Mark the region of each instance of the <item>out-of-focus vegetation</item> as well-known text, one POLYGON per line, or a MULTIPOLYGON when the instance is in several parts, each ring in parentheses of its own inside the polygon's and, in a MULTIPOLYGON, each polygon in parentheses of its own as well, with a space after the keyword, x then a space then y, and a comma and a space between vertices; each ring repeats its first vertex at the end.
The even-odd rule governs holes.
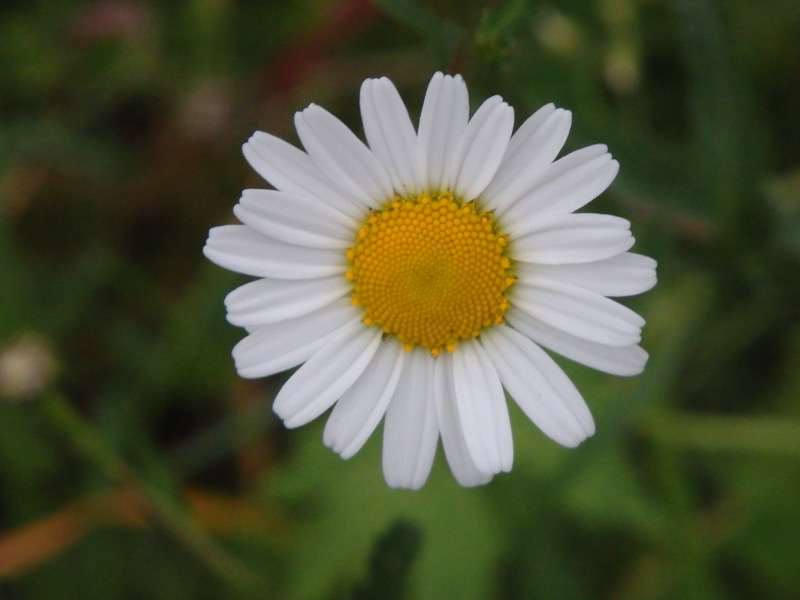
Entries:
POLYGON ((800 11, 796 0, 599 0, 591 1, 333 0, 1 0, 0 5, 0 490, 0 598, 14 600, 299 598, 647 600, 788 599, 800 596, 800 11), (330 108, 358 130, 357 86, 367 76, 390 75, 417 114, 429 76, 438 68, 465 74, 474 103, 498 92, 515 107, 519 121, 548 101, 575 111, 569 148, 605 142, 623 166, 616 182, 591 208, 631 218, 639 250, 660 260, 658 288, 628 303, 648 319, 644 343, 652 358, 643 375, 625 380, 563 362, 594 410, 599 432, 575 451, 559 448, 514 411, 516 467, 486 487, 467 491, 454 484, 440 455, 426 488, 416 493, 386 490, 380 471, 380 433, 348 463, 321 444, 321 422, 287 434, 269 409, 282 378, 244 383, 233 372, 230 349, 243 333, 225 323, 221 298, 243 279, 206 263, 200 253, 208 227, 228 221, 241 188, 264 186, 241 158, 239 146, 257 128, 294 140, 291 114, 313 101, 330 108))

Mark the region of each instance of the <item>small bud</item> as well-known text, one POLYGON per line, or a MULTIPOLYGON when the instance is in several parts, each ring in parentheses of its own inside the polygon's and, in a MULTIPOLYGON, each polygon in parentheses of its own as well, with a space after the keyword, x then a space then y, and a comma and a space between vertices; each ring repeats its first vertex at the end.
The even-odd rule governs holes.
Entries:
POLYGON ((55 376, 58 369, 58 364, 46 339, 42 336, 34 334, 25 334, 5 344, 0 353, 0 398, 14 402, 22 402, 32 399, 45 390, 50 384, 55 376))

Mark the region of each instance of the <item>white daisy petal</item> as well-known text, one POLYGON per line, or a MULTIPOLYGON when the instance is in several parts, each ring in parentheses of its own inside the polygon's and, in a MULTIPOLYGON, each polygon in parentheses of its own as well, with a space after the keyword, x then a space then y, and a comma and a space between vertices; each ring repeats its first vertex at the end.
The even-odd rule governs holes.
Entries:
POLYGON ((341 191, 321 172, 308 154, 275 136, 262 132, 256 132, 243 146, 243 154, 255 171, 277 189, 291 194, 305 196, 335 208, 352 219, 361 220, 364 212, 363 205, 341 191))
POLYGON ((481 341, 499 374, 503 385, 527 416, 547 435, 564 446, 573 447, 594 433, 595 429, 593 418, 581 395, 569 379, 550 357, 528 338, 509 327, 501 325, 487 330, 482 336, 481 341))
POLYGON ((360 106, 365 136, 371 149, 384 165, 389 173, 395 191, 401 195, 418 193, 422 188, 416 162, 416 134, 405 105, 395 87, 389 79, 383 77, 379 79, 367 79, 362 85, 360 97, 360 106))
POLYGON ((417 348, 406 354, 400 381, 386 412, 384 423, 383 450, 383 469, 385 480, 390 487, 418 489, 425 483, 429 474, 435 453, 439 431, 435 405, 429 396, 433 367, 432 357, 424 350, 417 348))
POLYGON ((598 214, 581 213, 558 216, 543 219, 525 234, 515 237, 512 248, 512 258, 516 260, 544 264, 584 263, 602 260, 626 252, 634 243, 634 239, 629 229, 630 225, 629 221, 615 216, 598 214))
POLYGON ((617 174, 619 165, 606 151, 606 145, 595 145, 574 152, 556 161, 544 171, 533 189, 527 192, 517 201, 509 206, 502 214, 502 221, 510 235, 515 236, 523 234, 532 229, 545 217, 568 214, 580 208, 595 198, 605 190, 617 174))
MULTIPOLYGON (((533 146, 530 142, 531 136, 536 135, 540 128, 550 121, 552 116, 558 112, 569 112, 562 109, 557 109, 552 102, 543 106, 528 117, 525 121, 517 130, 512 137, 507 148, 504 158, 504 166, 507 161, 513 164, 520 163, 520 167, 525 162, 521 156, 517 156, 527 148, 529 152, 527 158, 539 160, 537 155, 544 149, 540 146, 533 146)), ((553 161, 561 148, 560 146, 547 162, 548 164, 553 161)))
POLYGON ((454 152, 454 161, 452 166, 455 178, 451 185, 455 193, 468 201, 476 198, 493 178, 502 159, 512 133, 514 121, 514 110, 498 96, 494 96, 483 103, 470 120, 466 129, 454 152))
POLYGON ((436 73, 428 86, 420 117, 417 145, 418 172, 422 175, 422 184, 429 190, 436 191, 448 187, 453 176, 451 165, 452 161, 452 150, 459 141, 467 127, 469 116, 469 104, 467 88, 460 75, 453 76, 436 73))
POLYGON ((628 296, 642 293, 652 288, 656 282, 656 261, 646 256, 626 252, 604 260, 575 264, 539 264, 519 263, 516 268, 527 277, 541 277, 560 281, 583 288, 601 295, 615 297, 628 296))
POLYGON ((538 318, 542 321, 565 332, 587 340, 611 346, 625 346, 639 343, 641 338, 640 331, 645 322, 641 317, 629 309, 612 300, 578 287, 552 280, 534 279, 529 282, 520 280, 511 288, 509 296, 512 305, 538 318))
POLYGON ((494 178, 484 191, 483 198, 488 210, 502 211, 522 197, 524 193, 533 188, 545 170, 553 161, 564 145, 571 125, 571 112, 561 109, 556 109, 551 103, 541 108, 528 119, 523 124, 511 138, 503 160, 494 178))
POLYGON ((243 223, 268 236, 283 242, 316 248, 342 249, 352 245, 356 223, 328 205, 303 197, 272 190, 249 189, 244 191, 239 203, 234 208, 234 213, 243 223))
POLYGON ((647 352, 637 345, 617 347, 589 341, 567 333, 543 322, 530 314, 512 307, 505 315, 507 323, 538 344, 569 359, 606 373, 622 376, 631 376, 639 374, 643 370, 648 358, 647 352))
POLYGON ((286 427, 291 428, 303 425, 319 416, 325 411, 349 388, 361 377, 378 348, 381 338, 381 331, 376 328, 366 328, 360 323, 356 322, 345 326, 333 336, 294 373, 282 388, 276 397, 273 406, 274 412, 283 420, 286 427))
POLYGON ((308 279, 344 273, 346 269, 343 256, 320 249, 291 245, 267 237, 244 225, 225 225, 211 229, 207 242, 203 249, 204 255, 215 264, 236 272, 257 277, 268 277, 282 279, 308 279))
POLYGON ((453 379, 453 370, 452 355, 444 354, 436 358, 435 364, 432 394, 435 402, 443 447, 448 463, 455 478, 462 486, 469 487, 485 484, 492 478, 493 474, 481 472, 476 466, 469 453, 460 421, 456 402, 453 379))
POLYGON ((498 95, 485 100, 470 119, 469 97, 462 77, 435 73, 427 87, 417 133, 397 89, 386 77, 364 81, 359 104, 367 145, 333 115, 314 104, 294 116, 304 151, 265 133, 256 133, 242 148, 248 161, 277 190, 245 190, 234 211, 243 224, 212 228, 203 252, 211 261, 234 271, 263 278, 233 290, 225 299, 229 321, 250 333, 232 349, 236 367, 242 377, 261 377, 299 366, 275 399, 274 409, 290 428, 300 426, 332 408, 323 435, 324 443, 345 459, 359 451, 383 418, 383 471, 388 486, 418 489, 428 478, 440 433, 444 452, 456 480, 464 486, 481 485, 512 466, 513 450, 506 391, 545 433, 565 446, 575 446, 595 431, 592 416, 576 388, 542 347, 601 371, 626 376, 642 371, 648 355, 639 345, 643 318, 610 298, 640 293, 655 285, 655 261, 628 251, 634 241, 627 219, 576 211, 605 190, 619 169, 604 145, 589 146, 556 160, 571 127, 571 113, 548 104, 535 113, 512 136, 514 112, 498 95))
POLYGON ((326 445, 346 459, 356 454, 367 440, 383 417, 387 407, 397 387, 403 367, 405 354, 401 344, 395 340, 384 340, 364 373, 351 388, 346 391, 335 405, 327 422, 324 433, 323 440, 326 445))
POLYGON ((246 378, 265 377, 292 368, 305 361, 324 344, 328 336, 346 325, 360 322, 362 315, 344 298, 309 314, 260 327, 236 344, 233 350, 233 356, 239 376, 246 378))
POLYGON ((513 459, 513 450, 510 423, 505 398, 497 371, 482 346, 476 340, 468 340, 459 343, 457 350, 453 355, 454 379, 454 389, 458 414, 467 449, 476 467, 483 473, 496 473, 510 470, 513 459))
POLYGON ((243 327, 264 325, 301 316, 324 307, 344 296, 352 290, 350 285, 341 275, 317 279, 299 280, 260 279, 243 285, 228 294, 225 300, 228 322, 243 327))
POLYGON ((377 208, 393 196, 392 184, 388 174, 379 160, 357 137, 344 123, 323 108, 312 104, 304 110, 295 114, 295 125, 299 136, 306 150, 320 169, 334 177, 343 185, 342 189, 364 205, 373 208, 377 208))

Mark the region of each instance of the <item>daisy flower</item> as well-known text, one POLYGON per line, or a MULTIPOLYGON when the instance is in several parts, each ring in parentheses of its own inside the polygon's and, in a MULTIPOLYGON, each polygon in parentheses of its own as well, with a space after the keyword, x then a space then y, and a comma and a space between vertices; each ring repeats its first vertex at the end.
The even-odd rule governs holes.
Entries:
POLYGON ((425 484, 440 439, 454 477, 464 486, 480 485, 512 467, 513 445, 505 392, 548 437, 565 446, 574 447, 595 431, 592 415, 577 389, 543 348, 607 373, 628 376, 641 372, 648 356, 639 345, 643 318, 608 297, 635 295, 655 285, 655 260, 628 251, 634 243, 627 220, 609 215, 575 212, 607 189, 619 170, 604 144, 585 147, 556 160, 571 126, 571 112, 546 104, 513 132, 514 110, 497 95, 486 100, 470 118, 467 87, 461 77, 436 73, 428 85, 417 131, 394 85, 386 78, 365 80, 359 101, 367 145, 332 114, 313 104, 294 116, 304 151, 268 133, 256 132, 242 148, 249 164, 276 189, 246 189, 233 211, 242 224, 212 228, 203 253, 221 267, 259 278, 232 291, 225 300, 228 320, 249 333, 232 351, 238 373, 245 378, 264 377, 299 366, 274 400, 274 410, 289 429, 304 425, 332 408, 324 432, 324 443, 345 459, 355 455, 383 419, 383 473, 389 486, 416 489, 425 484))

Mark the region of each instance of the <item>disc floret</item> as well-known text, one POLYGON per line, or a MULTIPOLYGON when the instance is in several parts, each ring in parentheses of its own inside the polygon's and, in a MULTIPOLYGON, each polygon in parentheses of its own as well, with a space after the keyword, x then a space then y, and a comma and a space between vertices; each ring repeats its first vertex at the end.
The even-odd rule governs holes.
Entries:
POLYGON ((484 329, 503 322, 503 316, 509 305, 506 293, 515 280, 508 255, 508 237, 499 232, 492 213, 481 211, 476 202, 465 202, 447 191, 407 197, 396 196, 379 209, 371 211, 358 230, 354 246, 347 251, 349 266, 346 277, 353 282, 353 304, 364 309, 364 324, 378 326, 388 335, 395 335, 408 351, 416 345, 426 348, 436 357, 443 349, 452 353, 458 341, 477 337, 484 329))

